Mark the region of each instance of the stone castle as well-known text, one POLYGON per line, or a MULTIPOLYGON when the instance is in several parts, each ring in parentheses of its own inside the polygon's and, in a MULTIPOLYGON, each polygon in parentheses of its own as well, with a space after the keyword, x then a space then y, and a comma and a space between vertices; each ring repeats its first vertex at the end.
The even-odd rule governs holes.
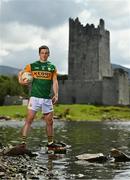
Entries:
POLYGON ((129 88, 128 73, 121 69, 112 70, 110 59, 110 33, 105 28, 105 24, 103 19, 100 19, 100 22, 97 28, 93 24, 84 26, 79 22, 78 17, 74 20, 70 18, 69 21, 69 53, 68 57, 69 61, 69 66, 68 79, 63 79, 59 81, 59 103, 68 104, 75 104, 73 103, 86 104, 119 105, 128 105, 130 101, 129 98, 129 88))

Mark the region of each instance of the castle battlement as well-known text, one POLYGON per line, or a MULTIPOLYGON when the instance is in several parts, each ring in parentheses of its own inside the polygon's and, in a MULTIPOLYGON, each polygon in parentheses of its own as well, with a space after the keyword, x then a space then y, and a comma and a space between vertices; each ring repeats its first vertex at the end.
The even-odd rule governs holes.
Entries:
POLYGON ((96 28, 94 24, 89 24, 87 23, 84 27, 81 23, 77 17, 74 21, 73 19, 69 18, 69 24, 71 28, 71 30, 73 30, 79 32, 79 34, 83 34, 82 33, 90 36, 91 35, 98 35, 109 34, 109 31, 105 30, 105 23, 103 19, 100 19, 99 24, 96 28))
POLYGON ((114 75, 119 77, 122 76, 129 78, 128 77, 128 72, 121 68, 117 68, 115 69, 114 70, 114 75))
POLYGON ((105 30, 105 24, 103 19, 100 19, 100 22, 97 28, 92 23, 91 25, 87 24, 84 26, 81 24, 78 18, 74 19, 76 20, 70 19, 69 20, 69 70, 69 79, 76 79, 95 80, 99 80, 103 78, 105 76, 111 77, 112 75, 112 71, 110 63, 110 56, 109 39, 109 35, 108 31, 105 30))
POLYGON ((103 19, 100 19, 99 24, 96 28, 93 24, 87 24, 84 26, 81 24, 78 18, 74 20, 70 18, 69 21, 69 60, 68 58, 69 64, 69 70, 68 79, 60 81, 59 84, 59 103, 72 104, 76 103, 78 104, 82 103, 83 104, 93 104, 116 105, 128 105, 130 101, 129 100, 129 88, 128 73, 121 69, 117 69, 113 71, 111 66, 110 59, 110 43, 109 32, 105 28, 105 23, 103 19))

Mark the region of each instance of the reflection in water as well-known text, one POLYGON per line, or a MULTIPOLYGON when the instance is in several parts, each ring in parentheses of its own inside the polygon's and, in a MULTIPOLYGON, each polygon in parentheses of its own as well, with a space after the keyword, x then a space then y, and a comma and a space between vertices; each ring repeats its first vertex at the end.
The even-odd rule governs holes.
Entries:
MULTIPOLYGON (((109 122, 74 122, 68 121, 64 122, 58 121, 55 122, 55 136, 57 141, 62 141, 71 146, 65 155, 59 155, 47 154, 44 147, 47 142, 47 139, 45 131, 45 124, 41 121, 35 121, 32 126, 32 130, 28 139, 28 144, 29 148, 38 153, 38 157, 36 158, 35 163, 41 165, 47 169, 46 177, 54 179, 130 179, 130 171, 129 173, 130 166, 130 162, 124 163, 111 163, 109 162, 102 164, 83 162, 77 161, 74 156, 84 153, 97 153, 101 152, 107 155, 112 147, 115 147, 120 149, 126 153, 130 155, 130 122, 113 122, 115 123, 109 122)), ((23 125, 23 122, 9 121, 0 121, 0 142, 5 145, 9 143, 13 144, 17 144, 19 141, 19 134, 20 130, 23 125)), ((45 174, 39 177, 41 179, 45 179, 45 174)))

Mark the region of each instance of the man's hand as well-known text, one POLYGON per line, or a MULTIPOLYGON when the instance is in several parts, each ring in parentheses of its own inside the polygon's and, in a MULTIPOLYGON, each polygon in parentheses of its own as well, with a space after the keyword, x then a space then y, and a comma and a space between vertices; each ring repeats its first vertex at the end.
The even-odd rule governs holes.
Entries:
POLYGON ((56 103, 58 100, 58 95, 54 95, 52 99, 52 103, 55 104, 56 104, 56 103))

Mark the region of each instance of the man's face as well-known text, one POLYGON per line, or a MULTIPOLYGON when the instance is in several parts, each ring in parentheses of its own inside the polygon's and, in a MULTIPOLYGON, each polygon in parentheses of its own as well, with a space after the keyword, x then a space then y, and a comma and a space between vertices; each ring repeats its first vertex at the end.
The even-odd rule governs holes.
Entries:
POLYGON ((40 54, 39 52, 40 60, 45 61, 46 61, 49 55, 48 49, 41 49, 40 54))

